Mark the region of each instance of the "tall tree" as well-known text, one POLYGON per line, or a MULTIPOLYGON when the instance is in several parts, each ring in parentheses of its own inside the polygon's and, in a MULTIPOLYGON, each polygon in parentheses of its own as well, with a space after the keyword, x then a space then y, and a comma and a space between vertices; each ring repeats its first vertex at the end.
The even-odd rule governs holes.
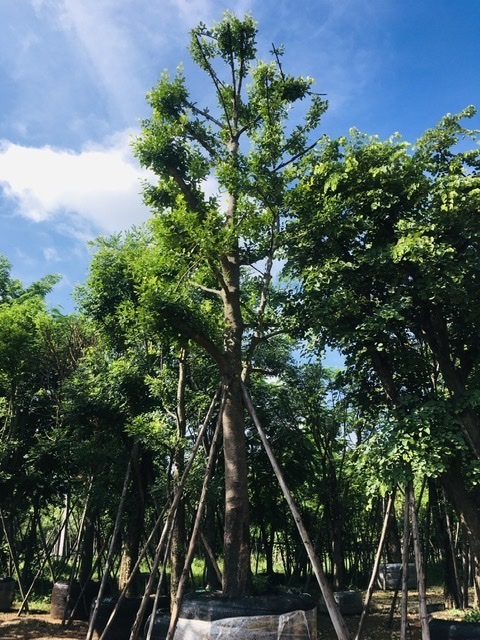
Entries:
POLYGON ((241 20, 228 11, 222 21, 208 29, 203 23, 191 32, 191 57, 209 79, 214 100, 206 107, 190 96, 181 70, 172 80, 166 72, 148 96, 153 115, 143 122, 141 134, 134 145, 141 164, 158 175, 158 183, 144 186, 145 201, 154 211, 152 247, 137 264, 137 293, 158 322, 205 349, 219 368, 224 394, 222 416, 225 469, 224 595, 242 595, 250 590, 250 552, 245 421, 241 385, 248 375, 257 345, 279 328, 271 295, 272 270, 279 246, 279 232, 287 215, 286 196, 296 175, 295 168, 318 140, 311 138, 327 105, 323 99, 312 92, 313 79, 289 76, 281 64, 282 49, 273 48, 271 62, 256 61, 256 25, 250 16, 241 20), (307 99, 306 116, 292 124, 292 106, 307 99), (254 295, 247 295, 241 281, 249 275, 254 295), (215 195, 207 194, 213 184, 215 195))
MULTIPOLYGON (((350 137, 325 141, 315 168, 298 186, 298 218, 290 228, 289 271, 303 281, 297 304, 302 318, 332 345, 344 351, 351 372, 362 378, 364 388, 379 401, 378 391, 381 385, 386 406, 394 409, 383 437, 394 439, 393 455, 405 455, 410 464, 415 460, 424 472, 442 477, 450 497, 468 525, 477 552, 480 539, 479 521, 465 501, 470 487, 458 472, 461 459, 480 455, 480 417, 477 404, 480 357, 478 333, 480 322, 479 308, 480 222, 479 216, 480 152, 465 145, 465 139, 478 140, 478 132, 464 127, 461 121, 476 114, 470 107, 460 114, 445 116, 438 125, 424 134, 413 148, 396 136, 386 142, 353 131, 350 137)), ((384 455, 385 466, 394 460, 384 455)))

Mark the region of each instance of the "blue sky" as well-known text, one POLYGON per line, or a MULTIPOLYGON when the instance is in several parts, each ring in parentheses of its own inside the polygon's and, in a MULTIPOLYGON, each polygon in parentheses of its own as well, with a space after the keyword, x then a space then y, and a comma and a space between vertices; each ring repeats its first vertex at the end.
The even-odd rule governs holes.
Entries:
MULTIPOLYGON (((242 0, 232 5, 209 0, 0 0, 0 252, 12 262, 12 273, 26 284, 50 272, 64 276, 49 301, 68 312, 74 309, 71 294, 74 284, 84 280, 90 257, 88 240, 102 234, 114 233, 147 219, 148 212, 141 203, 140 188, 141 172, 130 152, 129 140, 138 130, 139 120, 149 115, 144 96, 166 67, 173 73, 179 63, 184 63, 187 77, 192 73, 192 89, 199 88, 197 72, 193 70, 188 56, 188 31, 200 22, 220 21, 224 9, 234 10, 240 15, 250 11, 259 24, 259 56, 266 58, 272 43, 285 45, 284 67, 289 72, 315 77, 317 90, 327 94, 330 107, 323 121, 322 132, 334 137, 347 133, 350 127, 385 138, 398 131, 411 143, 445 114, 459 111, 471 103, 480 108, 479 56, 480 1, 469 0, 242 0)), ((479 117, 473 124, 480 127, 479 117)))

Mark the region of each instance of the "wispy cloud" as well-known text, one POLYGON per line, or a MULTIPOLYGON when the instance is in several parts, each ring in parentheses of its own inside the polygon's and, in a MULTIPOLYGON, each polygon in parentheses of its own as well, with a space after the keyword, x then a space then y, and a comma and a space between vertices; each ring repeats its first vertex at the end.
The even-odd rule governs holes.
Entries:
POLYGON ((51 28, 64 34, 64 46, 75 52, 77 62, 90 77, 100 95, 107 101, 109 113, 120 120, 122 127, 142 116, 145 94, 156 81, 163 69, 171 66, 173 51, 175 55, 174 67, 187 58, 188 31, 200 21, 210 22, 212 18, 221 17, 220 5, 210 0, 165 0, 161 3, 131 0, 77 0, 33 0, 38 17, 49 22, 51 28))
POLYGON ((79 152, 49 147, 33 148, 5 142, 0 148, 0 182, 4 195, 14 201, 18 214, 37 222, 51 220, 58 225, 68 224, 71 228, 70 233, 81 230, 84 234, 84 224, 90 225, 92 233, 112 233, 144 221, 149 213, 142 203, 140 193, 142 172, 131 156, 128 134, 118 136, 105 146, 88 146, 79 152))

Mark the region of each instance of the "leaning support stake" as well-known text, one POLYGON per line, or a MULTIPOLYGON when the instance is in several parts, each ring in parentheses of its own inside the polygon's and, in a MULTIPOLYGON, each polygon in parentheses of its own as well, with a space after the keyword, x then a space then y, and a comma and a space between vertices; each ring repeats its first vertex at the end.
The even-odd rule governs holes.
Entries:
POLYGON ((5 537, 8 547, 10 555, 17 577, 18 584, 20 592, 22 599, 22 603, 25 599, 25 594, 22 583, 21 579, 21 575, 18 562, 18 559, 16 555, 14 546, 9 534, 4 517, 2 510, 0 508, 0 517, 5 537))
POLYGON ((370 602, 373 592, 375 580, 378 572, 382 553, 388 528, 388 524, 394 501, 395 490, 394 492, 393 490, 389 497, 386 509, 382 530, 375 560, 364 603, 355 640, 361 640, 365 621, 369 611, 370 602))
POLYGON ((20 616, 24 609, 28 601, 28 599, 34 587, 37 580, 41 574, 44 568, 47 563, 49 556, 59 538, 60 532, 59 530, 54 538, 52 543, 50 536, 48 540, 44 540, 44 556, 31 584, 21 603, 20 607, 17 613, 17 616, 20 616))
POLYGON ((302 539, 314 571, 324 599, 329 614, 337 635, 338 640, 350 640, 350 634, 342 617, 332 591, 326 579, 319 559, 314 550, 313 545, 304 526, 299 512, 296 506, 283 476, 283 474, 275 458, 259 420, 247 389, 244 383, 242 383, 242 388, 245 404, 254 422, 264 447, 280 486, 294 518, 297 527, 302 539))
MULTIPOLYGON (((203 439, 211 417, 221 395, 221 386, 219 386, 212 400, 207 414, 197 437, 196 441, 173 498, 161 536, 161 538, 157 546, 156 554, 147 585, 130 634, 129 640, 137 640, 140 633, 140 625, 146 610, 148 598, 152 592, 154 579, 154 574, 158 566, 165 539, 171 528, 178 506, 183 495, 183 490, 198 450, 203 439)), ((104 633, 107 631, 105 627, 104 633)), ((102 636, 99 640, 103 640, 102 636)))
MULTIPOLYGON (((126 470, 122 492, 117 512, 115 524, 107 556, 104 572, 97 597, 90 619, 87 633, 86 640, 92 640, 96 621, 105 589, 109 570, 112 562, 115 549, 115 545, 120 529, 122 517, 125 505, 134 452, 132 452, 126 470)), ((134 444, 134 451, 138 445, 134 444)))
MULTIPOLYGON (((77 537, 74 548, 74 554, 68 587, 67 594, 67 602, 72 590, 72 588, 75 578, 76 569, 80 554, 80 547, 84 533, 85 522, 88 511, 93 483, 93 476, 90 480, 83 511, 78 529, 77 537)), ((81 593, 79 594, 71 612, 72 619, 81 601, 86 585, 82 585, 81 593)), ((61 626, 65 627, 68 611, 68 607, 65 607, 62 617, 61 626)))
MULTIPOLYGON (((181 576, 177 588, 175 600, 173 603, 169 626, 165 640, 173 640, 179 616, 184 593, 196 546, 198 536, 207 498, 208 487, 213 471, 218 452, 219 441, 222 432, 221 427, 221 420, 222 410, 219 415, 214 435, 211 443, 208 461, 206 468, 200 497, 194 524, 181 576)), ((146 640, 150 640, 154 622, 154 617, 152 617, 146 640)))
POLYGON ((420 541, 418 520, 415 505, 415 500, 413 487, 413 483, 410 482, 407 487, 407 492, 408 502, 411 511, 412 529, 412 534, 414 546, 414 551, 416 566, 418 585, 420 619, 422 634, 422 640, 430 640, 430 633, 428 619, 428 615, 426 603, 425 580, 425 574, 420 541))
POLYGON ((409 545, 410 534, 409 523, 409 496, 408 491, 405 491, 404 522, 402 549, 402 570, 401 575, 402 591, 401 614, 400 640, 407 640, 408 622, 408 567, 409 545))

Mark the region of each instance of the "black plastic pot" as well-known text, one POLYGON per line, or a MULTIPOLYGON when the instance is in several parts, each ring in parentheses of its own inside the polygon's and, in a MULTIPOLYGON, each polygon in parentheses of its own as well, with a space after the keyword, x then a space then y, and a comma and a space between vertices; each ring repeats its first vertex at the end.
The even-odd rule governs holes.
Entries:
MULTIPOLYGON (((157 611, 154 618, 151 636, 150 635, 150 640, 165 640, 168 631, 170 620, 171 615, 169 611, 157 611)), ((149 636, 147 636, 152 616, 148 616, 144 629, 143 638, 145 639, 149 636)))
MULTIPOLYGON (((361 591, 355 590, 345 590, 341 591, 335 591, 333 595, 341 614, 346 615, 360 615, 363 609, 363 597, 361 591)), ((319 609, 321 613, 327 613, 328 611, 324 600, 322 596, 319 605, 319 609)))
POLYGON ((180 617, 185 618, 211 621, 224 618, 257 616, 262 615, 279 615, 297 610, 310 610, 316 607, 316 601, 308 594, 294 594, 288 593, 276 595, 247 596, 235 598, 229 598, 213 593, 191 593, 184 596, 180 612, 180 617))
POLYGON ((294 637, 298 640, 306 640, 317 636, 316 602, 310 595, 286 593, 282 594, 228 598, 216 593, 194 593, 185 595, 180 611, 180 616, 178 621, 179 637, 240 637, 244 640, 251 640, 259 638, 263 640, 280 640, 294 637))
POLYGON ((0 580, 0 611, 9 611, 11 607, 13 601, 15 590, 15 580, 10 577, 2 577, 0 580))
MULTIPOLYGON (((128 640, 140 606, 142 598, 126 598, 122 600, 119 609, 105 635, 105 640, 128 640)), ((105 598, 100 603, 94 626, 93 638, 99 638, 104 630, 117 602, 117 598, 105 598)), ((152 613, 153 607, 153 598, 150 598, 147 604, 146 610, 141 623, 141 629, 143 629, 146 619, 152 613)), ((92 603, 92 611, 93 613, 94 603, 92 603)))
POLYGON ((430 636, 431 640, 480 640, 480 623, 459 621, 453 621, 449 620, 432 618, 429 623, 430 636))
MULTIPOLYGON (((395 590, 397 587, 401 589, 401 579, 402 563, 386 563, 379 566, 378 577, 378 583, 381 589, 386 590, 395 590)), ((415 563, 408 563, 408 589, 417 589, 417 576, 415 563)))
POLYGON ((65 619, 69 617, 74 610, 73 618, 77 620, 88 620, 92 602, 97 595, 99 590, 99 583, 92 581, 88 582, 81 597, 82 588, 79 582, 73 582, 69 591, 69 583, 62 581, 54 583, 52 590, 50 613, 51 617, 58 619, 65 619))

